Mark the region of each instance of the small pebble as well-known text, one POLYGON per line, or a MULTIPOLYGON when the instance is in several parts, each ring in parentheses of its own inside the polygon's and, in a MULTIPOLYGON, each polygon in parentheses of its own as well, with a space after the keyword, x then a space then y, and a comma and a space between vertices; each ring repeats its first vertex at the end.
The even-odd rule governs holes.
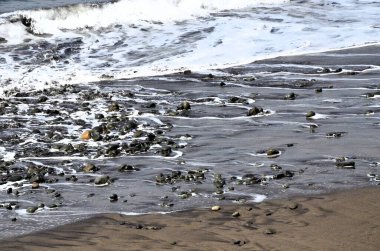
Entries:
POLYGON ((239 217, 240 215, 241 214, 237 211, 236 211, 231 215, 234 217, 239 217))
POLYGON ((219 206, 214 206, 210 209, 213 211, 218 211, 222 208, 219 206))

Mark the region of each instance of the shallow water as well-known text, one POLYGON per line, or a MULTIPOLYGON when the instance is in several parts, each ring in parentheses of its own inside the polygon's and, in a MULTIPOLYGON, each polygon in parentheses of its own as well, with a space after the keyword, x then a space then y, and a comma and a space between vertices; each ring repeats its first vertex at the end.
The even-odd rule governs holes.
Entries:
POLYGON ((376 185, 375 176, 380 174, 379 142, 380 116, 380 100, 378 94, 380 90, 380 56, 378 46, 349 50, 261 61, 247 65, 215 71, 211 75, 194 73, 187 75, 180 73, 171 75, 125 80, 112 80, 42 93, 14 93, 3 99, 2 104, 9 103, 1 117, 3 128, 1 134, 3 153, 7 152, 9 160, 16 159, 3 169, 3 179, 18 173, 25 176, 33 167, 45 171, 45 183, 41 183, 39 189, 31 189, 29 180, 19 181, 20 187, 4 182, 0 199, 4 205, 14 201, 20 209, 14 210, 0 209, 3 237, 15 235, 70 222, 96 213, 107 212, 138 213, 167 212, 222 203, 236 203, 326 192, 338 189, 376 185), (175 171, 181 171, 184 176, 187 171, 201 169, 204 174, 204 179, 186 181, 178 179, 168 183, 157 183, 155 177, 161 173, 168 175, 175 171), (100 141, 82 141, 78 138, 82 132, 104 122, 109 126, 108 137, 100 141), (148 132, 153 132, 159 140, 146 151, 130 153, 122 146, 130 144, 134 140, 145 140, 148 132), (113 118, 135 119, 140 125, 125 135, 118 125, 128 123, 123 121, 112 124, 113 118), (98 175, 107 175, 115 180, 107 186, 95 186, 93 180, 98 175), (44 208, 31 215, 25 212, 26 208, 42 202, 47 206, 53 204, 58 207, 51 209, 44 208), (355 162, 355 169, 337 169, 337 158, 355 162), (100 169, 94 173, 82 173, 84 163, 93 163, 100 169), (256 116, 247 116, 247 111, 254 106, 261 106, 265 112, 256 116), (179 104, 186 99, 191 103, 191 111, 176 111, 179 104), (80 149, 79 143, 86 149, 67 152, 57 145, 71 143, 75 149, 80 149), (220 173, 226 182, 225 187, 217 189, 214 183, 215 178, 220 173), (105 151, 108 147, 118 143, 120 152, 113 157, 105 151), (242 177, 251 173, 260 180, 249 185, 242 177), (160 155, 160 148, 166 146, 172 147, 172 153, 167 157, 160 155), (119 168, 126 164, 136 167, 136 171, 119 172, 119 168), (119 102, 120 110, 116 112, 107 111, 113 101, 119 102), (279 155, 268 156, 265 151, 271 148, 279 150, 279 155), (120 200, 112 203, 107 198, 114 193, 118 194, 120 200), (294 177, 274 177, 289 170, 294 177), (295 101, 283 99, 290 92, 296 95, 295 101), (316 115, 309 120, 304 116, 309 111, 315 111, 316 115), (46 102, 36 102, 44 94, 50 96, 46 102), (104 114, 106 119, 95 119, 94 114, 104 114), (142 138, 135 135, 136 130, 143 131, 142 138), (283 170, 272 170, 273 164, 280 166, 283 170), (42 110, 38 113, 30 112, 37 107, 42 110), (11 194, 5 193, 10 187, 14 188, 11 194), (60 110, 58 115, 47 110, 60 110), (18 218, 16 222, 9 221, 14 217, 18 218), (315 91, 322 87, 321 94, 315 91))
POLYGON ((319 1, 297 2, 272 1, 264 6, 260 1, 178 1, 156 1, 168 9, 164 15, 157 15, 157 5, 146 6, 147 1, 129 1, 101 5, 77 5, 52 9, 20 11, 0 15, 0 36, 7 41, 0 43, 0 166, 1 170, 0 197, 0 237, 8 237, 71 222, 97 213, 118 212, 129 214, 174 211, 223 203, 257 202, 267 199, 318 193, 347 188, 377 185, 380 173, 379 142, 380 116, 380 47, 376 45, 360 47, 356 45, 379 43, 380 38, 378 13, 379 3, 375 1, 319 1), (102 140, 80 140, 81 132, 101 126, 102 140), (102 175, 109 176, 108 186, 96 186, 93 180, 102 175), (82 171, 86 163, 94 164, 99 170, 88 173, 82 171), (246 116, 255 105, 264 109, 257 116, 246 116), (178 108, 184 100, 190 102, 191 110, 182 110, 178 108), (45 205, 32 214, 26 209, 41 203, 45 205), (41 187, 32 190, 31 180, 38 177, 41 187), (339 163, 355 162, 355 170, 348 165, 341 169, 339 163), (118 202, 110 202, 108 197, 113 194, 119 195, 118 202), (305 114, 312 110, 317 114, 308 120, 305 114), (265 152, 274 148, 279 154, 269 155, 265 152), (133 166, 132 170, 118 170, 125 165, 133 166), (357 48, 333 51, 328 49, 351 47, 357 48), (113 102, 118 102, 119 109, 111 110, 113 102), (32 18, 30 27, 25 26, 28 20, 21 18, 32 18), (168 179, 160 181, 160 172, 168 179), (288 56, 273 59, 277 54, 288 56), (326 50, 316 54, 303 53, 326 50), (183 69, 193 70, 185 75, 183 69), (139 12, 133 11, 130 6, 138 8, 139 12), (173 151, 166 154, 167 146, 173 151))

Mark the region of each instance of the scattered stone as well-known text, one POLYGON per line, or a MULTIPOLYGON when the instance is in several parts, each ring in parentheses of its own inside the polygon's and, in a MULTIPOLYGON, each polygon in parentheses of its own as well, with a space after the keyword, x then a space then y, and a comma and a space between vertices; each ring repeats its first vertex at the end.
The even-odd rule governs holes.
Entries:
POLYGON ((171 147, 167 147, 169 146, 165 147, 162 147, 160 151, 161 155, 165 157, 169 157, 171 155, 172 151, 171 147))
POLYGON ((248 111, 247 116, 254 116, 264 112, 263 108, 255 106, 255 107, 252 108, 248 111))
POLYGON ((240 213, 237 211, 236 211, 232 214, 233 215, 231 216, 236 218, 240 216, 240 213))
POLYGON ((316 115, 317 114, 313 111, 309 111, 308 113, 307 111, 306 118, 310 118, 316 115))
POLYGON ((95 178, 94 183, 96 185, 104 185, 108 183, 109 183, 109 176, 106 176, 102 175, 104 176, 99 176, 95 178))
POLYGON ((12 182, 16 182, 21 180, 24 178, 20 175, 16 175, 18 174, 14 175, 13 175, 8 178, 7 181, 12 182))
POLYGON ((32 189, 38 189, 40 187, 39 183, 36 182, 32 183, 32 187, 31 185, 32 189))
POLYGON ((177 110, 190 110, 191 108, 191 106, 189 102, 187 101, 183 101, 177 108, 177 110))
POLYGON ((264 233, 268 235, 272 235, 277 233, 276 232, 274 229, 270 228, 266 229, 265 229, 264 233))
POLYGON ((271 149, 273 148, 269 149, 266 151, 267 156, 272 156, 280 154, 280 151, 276 149, 271 149))
POLYGON ((118 201, 118 195, 116 194, 112 194, 109 198, 110 202, 114 202, 118 201))
POLYGON ((93 173, 99 170, 94 164, 88 163, 86 164, 85 164, 82 171, 86 173, 93 173))
POLYGON ((80 139, 84 140, 88 140, 91 139, 91 130, 85 130, 80 137, 80 139))
POLYGON ((338 138, 342 136, 342 135, 346 133, 344 132, 328 132, 330 133, 326 133, 326 137, 333 138, 338 138))
POLYGON ((117 102, 113 102, 108 108, 108 111, 111 112, 116 112, 120 110, 119 104, 117 102))
POLYGON ((296 98, 296 94, 294 93, 290 93, 288 94, 283 98, 286 100, 295 100, 296 98))
POLYGON ((294 210, 298 208, 298 204, 294 202, 292 202, 288 204, 288 208, 292 210, 294 210))
POLYGON ((221 210, 221 207, 219 206, 214 206, 210 209, 213 211, 217 211, 221 210))
POLYGON ((336 163, 336 167, 339 169, 355 169, 355 162, 353 161, 347 161, 349 162, 343 161, 337 161, 336 163))
POLYGON ((27 211, 26 209, 27 213, 33 214, 31 213, 35 213, 38 209, 38 207, 37 206, 34 206, 27 208, 27 211))

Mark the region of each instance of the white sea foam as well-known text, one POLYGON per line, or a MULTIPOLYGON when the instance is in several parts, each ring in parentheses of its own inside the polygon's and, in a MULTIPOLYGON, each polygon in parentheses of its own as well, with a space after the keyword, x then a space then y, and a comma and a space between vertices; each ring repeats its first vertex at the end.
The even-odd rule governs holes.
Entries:
POLYGON ((107 75, 117 79, 164 74, 188 68, 201 71, 248 63, 259 59, 277 56, 329 50, 380 42, 380 19, 379 15, 380 3, 375 1, 342 0, 335 3, 331 1, 311 1, 297 3, 281 0, 231 0, 122 0, 98 6, 80 5, 41 10, 19 11, 0 15, 0 36, 8 41, 0 44, 0 82, 0 93, 7 89, 15 87, 26 90, 35 88, 40 89, 59 84, 74 83, 85 83, 102 79, 107 75), (31 34, 22 23, 13 21, 22 16, 31 19, 31 34), (66 55, 64 51, 69 45, 59 46, 63 43, 73 43, 73 54, 66 55), (24 47, 22 53, 14 50, 24 47))

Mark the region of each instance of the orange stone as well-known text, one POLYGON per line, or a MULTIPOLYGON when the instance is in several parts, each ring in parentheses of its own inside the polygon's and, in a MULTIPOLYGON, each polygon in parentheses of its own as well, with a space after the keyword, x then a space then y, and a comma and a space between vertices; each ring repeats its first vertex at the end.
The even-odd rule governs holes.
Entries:
POLYGON ((89 140, 91 137, 91 131, 89 130, 87 130, 83 132, 80 138, 83 140, 89 140))

